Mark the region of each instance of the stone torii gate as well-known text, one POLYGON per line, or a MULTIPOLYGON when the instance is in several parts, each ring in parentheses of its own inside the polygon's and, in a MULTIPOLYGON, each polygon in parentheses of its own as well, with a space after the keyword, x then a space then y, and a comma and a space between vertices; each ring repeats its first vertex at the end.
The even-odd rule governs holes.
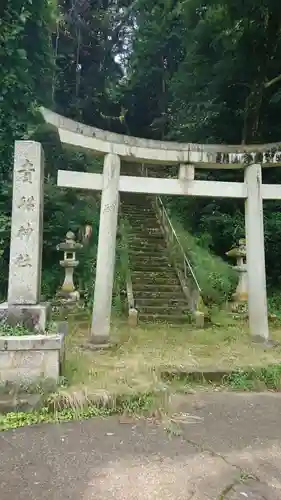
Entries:
POLYGON ((44 108, 42 113, 46 122, 57 128, 62 143, 91 151, 104 156, 104 165, 103 174, 84 173, 58 170, 58 185, 63 187, 102 191, 95 289, 91 330, 92 342, 98 344, 107 344, 109 339, 114 271, 119 192, 129 192, 162 195, 178 195, 204 197, 239 198, 245 200, 245 223, 248 281, 248 297, 249 323, 251 335, 265 341, 269 339, 266 285, 263 217, 263 200, 281 199, 281 185, 272 185, 262 184, 262 167, 281 166, 280 143, 250 146, 203 145, 155 141, 119 135, 84 125, 61 116, 44 108), (159 164, 159 170, 163 164, 179 164, 179 179, 169 179, 120 175, 120 160, 140 163, 159 164), (222 169, 245 169, 244 182, 195 181, 195 168, 222 169))

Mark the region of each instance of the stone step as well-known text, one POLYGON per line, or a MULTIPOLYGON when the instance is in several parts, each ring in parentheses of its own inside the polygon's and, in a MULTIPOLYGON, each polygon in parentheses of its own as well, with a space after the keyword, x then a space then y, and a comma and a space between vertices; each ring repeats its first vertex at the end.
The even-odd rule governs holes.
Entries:
POLYGON ((152 236, 147 238, 137 237, 133 237, 132 234, 130 238, 130 235, 128 239, 129 247, 132 248, 138 247, 145 248, 154 247, 157 245, 160 247, 168 249, 164 238, 165 237, 153 239, 155 238, 152 236))
POLYGON ((173 267, 171 268, 167 266, 161 267, 163 266, 155 266, 147 264, 144 265, 132 263, 131 266, 131 272, 132 276, 137 278, 142 276, 147 278, 153 280, 157 278, 169 279, 172 277, 176 277, 177 275, 174 268, 173 267))
POLYGON ((165 246, 161 247, 161 250, 158 249, 154 250, 150 246, 132 247, 131 246, 127 249, 129 250, 129 254, 136 258, 138 257, 142 257, 146 258, 151 255, 152 257, 159 258, 166 258, 169 254, 168 248, 165 246))
POLYGON ((152 227, 148 227, 148 225, 142 225, 138 222, 135 227, 131 226, 128 230, 128 234, 129 236, 142 237, 148 237, 152 236, 156 233, 157 234, 161 234, 162 237, 164 237, 163 233, 160 227, 158 226, 152 227))
POLYGON ((152 228, 147 228, 137 227, 129 232, 129 236, 131 237, 144 238, 151 238, 149 237, 158 238, 164 238, 163 232, 158 228, 160 227, 152 228))
POLYGON ((128 249, 131 258, 144 260, 142 259, 148 260, 150 256, 153 260, 169 260, 169 253, 167 247, 163 246, 164 247, 158 247, 156 248, 152 246, 151 247, 143 246, 137 247, 133 247, 132 249, 131 245, 128 249))
POLYGON ((165 273, 166 270, 170 271, 171 268, 175 273, 175 270, 168 260, 161 260, 163 261, 149 259, 137 260, 130 259, 130 263, 131 271, 133 272, 137 272, 142 271, 145 273, 161 274, 165 273))
POLYGON ((165 308, 170 309, 168 308, 183 310, 185 311, 188 307, 187 301, 183 297, 183 293, 181 296, 176 298, 171 295, 164 297, 163 296, 155 298, 155 297, 144 298, 140 298, 136 295, 135 298, 136 304, 138 309, 142 310, 147 307, 155 308, 165 308))
POLYGON ((167 283, 157 283, 159 284, 151 283, 144 283, 137 281, 133 283, 133 292, 134 294, 147 293, 152 294, 156 292, 160 293, 164 292, 171 293, 173 292, 177 293, 181 292, 181 287, 179 283, 179 282, 170 284, 166 282, 167 283))
POLYGON ((127 220, 129 224, 129 230, 134 231, 142 229, 143 231, 147 229, 152 230, 161 229, 157 220, 153 220, 151 219, 147 220, 145 217, 142 219, 138 217, 138 218, 133 219, 131 218, 127 218, 127 220))
POLYGON ((139 217, 144 218, 142 217, 146 216, 153 219, 157 219, 157 215, 154 209, 152 208, 147 209, 143 208, 138 208, 134 209, 121 207, 121 214, 124 214, 129 217, 136 218, 134 217, 139 217))
POLYGON ((122 217, 124 214, 124 216, 128 221, 133 223, 140 220, 141 222, 145 222, 146 219, 151 220, 155 225, 155 223, 159 224, 158 220, 155 214, 151 212, 141 212, 129 213, 125 213, 125 215, 122 211, 122 217))
POLYGON ((134 298, 139 312, 139 317, 140 321, 149 322, 156 322, 174 324, 189 323, 188 305, 184 295, 174 268, 170 261, 167 247, 163 233, 155 212, 148 199, 132 197, 130 202, 128 198, 122 205, 122 216, 127 218, 130 226, 129 243, 129 253, 132 272, 132 278, 134 298))
POLYGON ((178 287, 171 287, 170 290, 160 290, 155 287, 155 291, 152 287, 150 290, 145 289, 143 290, 137 290, 135 289, 133 290, 134 296, 136 300, 141 299, 141 300, 145 299, 145 300, 150 298, 154 300, 155 299, 161 298, 161 300, 166 301, 172 298, 177 300, 177 299, 181 300, 183 297, 183 292, 180 286, 178 287))
POLYGON ((130 253, 130 261, 131 263, 133 268, 136 268, 140 266, 149 266, 149 268, 159 268, 159 271, 168 267, 173 267, 170 262, 168 256, 162 255, 164 256, 158 255, 140 255, 142 256, 136 255, 131 255, 130 253))
POLYGON ((177 324, 181 324, 190 323, 190 318, 189 316, 181 315, 173 314, 175 315, 159 314, 149 314, 139 313, 138 318, 140 322, 147 323, 163 323, 172 325, 177 324))
POLYGON ((165 239, 164 241, 163 233, 161 232, 156 231, 152 232, 138 231, 133 232, 135 233, 132 232, 128 234, 128 239, 129 241, 141 239, 142 241, 152 243, 152 242, 156 242, 156 240, 162 240, 164 244, 165 239))
POLYGON ((155 251, 155 252, 149 249, 146 251, 136 251, 132 252, 129 248, 129 256, 131 261, 146 261, 151 258, 153 260, 169 261, 169 257, 168 252, 155 251))
POLYGON ((128 213, 126 214, 135 213, 150 213, 155 215, 155 211, 153 207, 150 205, 139 205, 141 204, 135 205, 128 205, 130 204, 123 205, 121 203, 121 209, 122 213, 128 213))
POLYGON ((147 218, 158 222, 157 215, 156 217, 155 211, 151 210, 152 211, 146 211, 138 210, 138 211, 131 212, 133 211, 123 211, 121 212, 122 216, 123 214, 130 219, 135 220, 135 219, 139 219, 144 220, 147 216, 147 218))
POLYGON ((139 218, 131 219, 133 218, 128 218, 129 224, 131 225, 131 229, 136 230, 139 228, 151 230, 157 230, 155 229, 161 230, 161 228, 157 220, 153 219, 148 220, 144 217, 143 219, 138 217, 139 218))
POLYGON ((155 215, 154 213, 143 212, 127 213, 122 212, 122 217, 126 218, 129 221, 133 223, 136 221, 146 222, 144 221, 147 219, 153 222, 153 224, 155 223, 159 224, 158 220, 155 215))
POLYGON ((158 240, 159 241, 154 241, 150 243, 145 240, 142 239, 138 240, 134 240, 128 241, 128 247, 132 250, 136 250, 140 252, 144 250, 144 251, 153 253, 160 252, 167 254, 168 250, 168 249, 164 241, 158 240))
POLYGON ((135 225, 133 226, 131 226, 131 231, 136 232, 150 232, 148 233, 155 232, 161 232, 162 235, 163 233, 161 227, 156 220, 153 224, 149 224, 149 222, 145 220, 145 217, 142 222, 138 219, 135 220, 135 225))
POLYGON ((131 243, 129 246, 129 250, 130 254, 135 252, 139 254, 150 255, 154 255, 167 254, 168 252, 167 248, 165 244, 144 245, 138 244, 138 245, 131 243))
POLYGON ((134 227, 130 226, 127 232, 130 239, 136 238, 137 239, 142 239, 150 241, 150 239, 154 237, 155 234, 160 237, 164 240, 164 234, 159 226, 158 226, 154 228, 147 228, 146 226, 142 226, 141 227, 139 223, 134 227))
POLYGON ((160 285, 164 285, 171 286, 179 284, 179 281, 177 277, 162 277, 164 276, 153 278, 144 276, 142 272, 140 276, 132 276, 133 289, 134 291, 135 286, 139 285, 139 284, 143 285, 143 288, 145 288, 145 285, 153 284, 155 287, 159 287, 160 285))
POLYGON ((173 267, 161 268, 147 268, 147 266, 144 267, 144 269, 139 269, 141 268, 136 269, 132 264, 132 268, 131 270, 132 276, 138 278, 143 276, 144 277, 152 279, 157 278, 166 279, 172 277, 176 277, 177 275, 175 270, 173 267))
POLYGON ((145 221, 147 219, 152 221, 158 223, 158 220, 154 212, 144 212, 140 211, 142 212, 138 212, 130 213, 131 212, 126 213, 122 212, 122 216, 124 215, 128 220, 133 222, 137 220, 145 221))
POLYGON ((149 260, 145 261, 138 261, 134 260, 133 262, 131 259, 131 266, 132 272, 137 272, 142 271, 149 274, 153 273, 154 275, 157 274, 161 274, 166 273, 167 270, 170 271, 170 268, 175 274, 175 271, 174 267, 170 264, 168 260, 164 262, 154 261, 149 260))
POLYGON ((135 244, 136 245, 141 245, 145 246, 146 245, 151 246, 161 243, 159 244, 165 245, 165 241, 162 233, 160 234, 155 234, 146 235, 148 234, 143 235, 137 234, 139 235, 129 235, 128 238, 129 245, 135 244))
POLYGON ((172 278, 177 277, 176 273, 173 267, 169 267, 165 269, 152 269, 154 268, 149 269, 146 267, 144 269, 140 269, 140 268, 136 269, 132 268, 131 273, 133 278, 140 278, 144 277, 144 278, 153 280, 156 278, 163 280, 161 279, 168 279, 172 278))
POLYGON ((131 229, 129 232, 130 236, 143 237, 150 237, 156 235, 158 235, 164 238, 164 235, 161 229, 158 225, 154 227, 142 226, 141 227, 139 224, 135 227, 131 227, 131 229))
POLYGON ((188 306, 186 303, 185 305, 178 306, 178 305, 174 306, 166 305, 159 305, 153 306, 155 305, 145 305, 141 306, 139 305, 138 309, 140 313, 153 314, 163 314, 167 315, 180 314, 184 315, 189 313, 188 306))

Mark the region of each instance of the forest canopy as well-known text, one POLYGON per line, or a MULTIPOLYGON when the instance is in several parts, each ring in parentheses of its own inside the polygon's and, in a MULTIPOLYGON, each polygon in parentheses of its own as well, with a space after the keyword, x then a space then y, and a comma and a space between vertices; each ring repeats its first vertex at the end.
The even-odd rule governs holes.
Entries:
MULTIPOLYGON (((49 259, 55 259, 52 250, 65 233, 70 223, 77 226, 90 215, 84 208, 74 211, 66 222, 64 216, 78 199, 72 194, 61 196, 55 189, 56 172, 60 165, 83 170, 94 167, 81 153, 70 156, 63 152, 54 134, 42 128, 37 108, 42 105, 87 124, 122 133, 149 138, 207 143, 260 143, 281 140, 281 3, 275 0, 212 0, 205 2, 198 0, 31 0, 4 0, 0 7, 0 85, 0 249, 3 259, 0 270, 2 283, 6 283, 11 209, 11 177, 14 139, 39 138, 44 144, 48 185, 46 190, 44 247, 49 259)), ((199 237, 204 245, 222 256, 238 238, 244 236, 244 206, 238 201, 175 199, 170 202, 171 210, 180 215, 186 227, 199 237)), ((266 202, 265 207, 265 227, 267 272, 270 285, 276 286, 280 280, 281 219, 280 202, 266 202)), ((280 168, 265 173, 267 182, 281 182, 280 168)), ((224 172, 201 174, 224 180, 224 172)), ((227 180, 237 180, 237 173, 230 172, 227 180)))

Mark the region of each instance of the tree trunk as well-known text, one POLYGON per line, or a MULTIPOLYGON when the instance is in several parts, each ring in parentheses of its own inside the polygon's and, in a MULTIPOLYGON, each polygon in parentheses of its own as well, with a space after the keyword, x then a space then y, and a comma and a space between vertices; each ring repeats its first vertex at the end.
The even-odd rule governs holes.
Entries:
POLYGON ((246 99, 245 105, 244 116, 243 132, 242 139, 242 144, 253 143, 257 142, 260 138, 260 121, 261 109, 263 101, 264 89, 264 83, 260 81, 254 83, 252 89, 246 99))

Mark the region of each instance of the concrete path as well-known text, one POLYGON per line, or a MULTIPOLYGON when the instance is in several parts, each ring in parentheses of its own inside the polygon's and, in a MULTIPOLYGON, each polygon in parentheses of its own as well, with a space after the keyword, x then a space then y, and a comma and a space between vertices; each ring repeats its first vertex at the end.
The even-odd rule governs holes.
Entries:
POLYGON ((173 403, 177 413, 172 420, 158 424, 148 420, 129 421, 116 418, 99 419, 61 424, 43 425, 0 433, 0 496, 1 500, 150 500, 281 500, 281 395, 269 394, 200 393, 176 398, 173 403))

